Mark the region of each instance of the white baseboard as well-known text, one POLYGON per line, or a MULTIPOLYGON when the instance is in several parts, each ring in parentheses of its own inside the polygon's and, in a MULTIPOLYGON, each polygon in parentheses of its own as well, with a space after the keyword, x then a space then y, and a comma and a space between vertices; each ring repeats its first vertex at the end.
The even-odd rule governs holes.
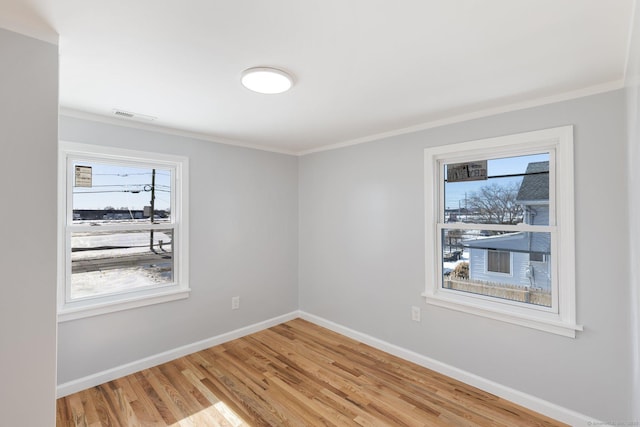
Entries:
POLYGON ((183 346, 110 369, 75 380, 64 383, 57 386, 57 398, 63 397, 73 393, 93 387, 104 383, 178 358, 193 353, 242 337, 294 319, 301 316, 298 310, 284 315, 279 316, 207 339, 183 346))
POLYGON ((572 426, 602 425, 602 422, 587 416, 536 397, 511 388, 420 354, 389 343, 366 334, 351 329, 315 315, 301 311, 298 316, 303 319, 393 355, 412 362, 480 389, 544 415, 572 426))
POLYGON ((537 412, 573 426, 585 425, 602 425, 600 421, 536 397, 527 394, 428 357, 354 330, 312 314, 301 311, 295 311, 213 337, 161 353, 59 385, 57 389, 57 398, 62 397, 172 360, 211 347, 254 333, 299 317, 306 320, 396 356, 453 378, 537 412))

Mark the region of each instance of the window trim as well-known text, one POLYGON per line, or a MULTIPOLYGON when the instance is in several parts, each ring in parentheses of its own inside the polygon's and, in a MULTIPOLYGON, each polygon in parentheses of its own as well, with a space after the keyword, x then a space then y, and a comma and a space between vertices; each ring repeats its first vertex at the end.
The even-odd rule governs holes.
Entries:
POLYGON ((58 322, 62 322, 186 298, 190 295, 188 263, 188 238, 189 234, 188 219, 188 161, 187 157, 65 141, 60 141, 58 160, 58 277, 57 312, 58 322), (72 198, 68 196, 73 184, 73 174, 69 167, 71 161, 79 158, 104 162, 124 163, 130 165, 140 164, 161 166, 174 170, 172 198, 172 224, 159 224, 148 227, 159 228, 172 228, 175 233, 173 244, 174 268, 174 283, 150 288, 145 288, 83 298, 72 301, 68 299, 68 286, 70 275, 70 242, 68 225, 72 224, 72 198))
MULTIPOLYGON (((584 330, 582 326, 576 323, 575 290, 574 206, 573 125, 565 126, 492 138, 427 148, 424 152, 425 212, 425 246, 426 288, 423 294, 427 304, 451 309, 574 338, 576 331, 584 330), (550 226, 535 226, 483 225, 483 228, 525 230, 551 233, 552 263, 554 273, 552 300, 552 310, 511 301, 505 302, 488 297, 449 290, 442 287, 442 262, 439 241, 440 225, 444 220, 440 207, 445 205, 441 182, 444 163, 454 163, 481 159, 535 154, 547 150, 554 167, 550 167, 549 210, 550 226)), ((467 227, 478 227, 474 224, 467 227)), ((459 228, 465 228, 461 223, 459 228)))

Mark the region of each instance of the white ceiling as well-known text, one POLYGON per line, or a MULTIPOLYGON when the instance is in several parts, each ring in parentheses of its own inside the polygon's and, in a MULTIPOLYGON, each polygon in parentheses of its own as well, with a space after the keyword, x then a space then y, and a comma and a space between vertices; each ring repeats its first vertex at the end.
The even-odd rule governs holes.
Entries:
POLYGON ((156 117, 154 125, 205 135, 209 139, 243 144, 292 153, 308 152, 323 147, 361 141, 490 111, 622 87, 634 0, 226 0, 0 0, 0 26, 49 40, 58 33, 60 48, 60 107, 112 117, 114 108, 156 117), (290 92, 278 95, 259 95, 240 86, 240 75, 245 68, 268 65, 284 69, 295 75, 296 83, 290 92))

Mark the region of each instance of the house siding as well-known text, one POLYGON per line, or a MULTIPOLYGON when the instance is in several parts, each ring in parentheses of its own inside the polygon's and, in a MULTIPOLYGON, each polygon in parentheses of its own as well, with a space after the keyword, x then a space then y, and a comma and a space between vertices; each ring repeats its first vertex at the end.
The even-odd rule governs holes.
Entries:
POLYGON ((527 218, 525 218, 525 222, 532 225, 549 225, 549 205, 528 205, 527 208, 534 210, 535 214, 527 218))
POLYGON ((497 282, 512 285, 525 286, 531 284, 526 274, 526 267, 528 263, 528 254, 511 252, 511 274, 506 274, 491 272, 487 271, 487 251, 483 249, 470 248, 469 278, 473 280, 491 282, 497 282))

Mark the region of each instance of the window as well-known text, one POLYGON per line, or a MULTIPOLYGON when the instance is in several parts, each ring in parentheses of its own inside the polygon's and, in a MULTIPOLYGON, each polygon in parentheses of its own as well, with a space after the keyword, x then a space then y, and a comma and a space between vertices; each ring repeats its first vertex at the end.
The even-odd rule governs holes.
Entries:
POLYGON ((80 144, 61 142, 61 154, 59 158, 59 207, 60 229, 58 316, 60 321, 69 320, 188 297, 187 192, 188 159, 181 157, 80 144))
POLYGON ((530 261, 533 262, 546 262, 546 255, 542 253, 536 252, 532 252, 534 253, 530 253, 529 258, 530 261))
POLYGON ((506 274, 511 274, 511 252, 489 249, 487 252, 487 271, 492 272, 506 274))
POLYGON ((449 308, 571 337, 583 327, 576 324, 575 295, 573 192, 573 127, 568 126, 557 128, 425 149, 426 289, 424 295, 428 304, 449 308))

